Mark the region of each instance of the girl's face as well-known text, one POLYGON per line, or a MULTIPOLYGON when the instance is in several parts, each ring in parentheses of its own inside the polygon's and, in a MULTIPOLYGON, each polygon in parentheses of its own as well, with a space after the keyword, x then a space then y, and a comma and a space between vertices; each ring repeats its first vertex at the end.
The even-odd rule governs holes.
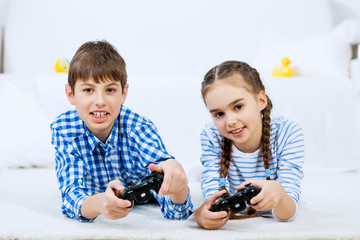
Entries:
POLYGON ((262 122, 261 111, 267 106, 267 100, 265 92, 261 91, 256 95, 247 90, 245 81, 243 79, 239 74, 236 74, 227 78, 215 81, 208 90, 205 96, 205 102, 215 124, 221 135, 233 141, 236 147, 243 152, 255 152, 261 146, 262 126, 262 122))

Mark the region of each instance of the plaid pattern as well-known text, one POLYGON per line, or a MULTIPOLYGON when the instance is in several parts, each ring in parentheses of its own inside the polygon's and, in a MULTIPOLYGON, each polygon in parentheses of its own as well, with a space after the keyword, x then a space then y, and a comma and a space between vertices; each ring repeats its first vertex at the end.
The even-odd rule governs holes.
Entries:
MULTIPOLYGON (((62 211, 67 216, 84 222, 93 221, 81 217, 80 208, 85 198, 105 191, 108 183, 113 180, 118 179, 126 186, 130 181, 137 182, 149 174, 148 165, 151 163, 157 163, 173 157, 168 154, 155 126, 150 120, 139 115, 124 106, 122 106, 119 116, 116 120, 113 128, 105 144, 88 131, 85 124, 74 110, 63 113, 51 124, 52 136, 52 143, 56 151, 55 157, 56 163, 56 171, 62 196, 62 211)), ((168 219, 186 219, 193 211, 193 206, 189 195, 185 203, 180 205, 172 203, 169 196, 165 196, 161 198, 152 190, 154 196, 160 204, 164 217, 168 219)))

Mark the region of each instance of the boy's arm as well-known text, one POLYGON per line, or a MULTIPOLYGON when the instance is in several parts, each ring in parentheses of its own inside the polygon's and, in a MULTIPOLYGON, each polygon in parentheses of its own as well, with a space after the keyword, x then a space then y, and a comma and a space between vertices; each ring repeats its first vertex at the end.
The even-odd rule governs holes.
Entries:
POLYGON ((158 194, 154 195, 162 206, 162 211, 165 217, 169 219, 178 219, 176 220, 187 219, 193 212, 193 203, 192 205, 189 189, 187 184, 188 182, 186 175, 180 163, 174 159, 169 159, 157 165, 151 163, 149 166, 150 171, 154 171, 164 173, 164 179, 158 194))
POLYGON ((175 204, 184 204, 187 198, 189 192, 188 189, 188 181, 185 172, 182 167, 180 163, 174 159, 169 159, 163 162, 162 162, 157 165, 151 163, 149 166, 150 171, 154 171, 164 173, 164 177, 163 182, 159 191, 159 197, 163 197, 165 195, 170 195, 171 201, 175 204))
POLYGON ((86 198, 92 195, 92 192, 84 186, 85 176, 86 169, 84 165, 83 160, 81 159, 73 153, 73 149, 63 138, 60 134, 53 130, 53 137, 52 142, 56 150, 55 155, 56 167, 56 172, 62 197, 62 210, 65 215, 71 218, 76 219, 83 222, 87 222, 90 220, 82 217, 80 209, 83 202, 86 198))
POLYGON ((187 184, 187 179, 184 171, 181 165, 167 152, 155 126, 150 121, 148 124, 132 129, 129 140, 132 151, 132 156, 139 169, 143 169, 143 171, 148 171, 148 166, 152 163, 157 164, 161 164, 158 171, 162 172, 164 167, 170 171, 165 170, 164 175, 164 179, 160 193, 161 195, 170 194, 160 198, 156 193, 154 195, 162 207, 162 211, 165 217, 169 219, 186 219, 193 213, 193 207, 187 184))
POLYGON ((132 204, 130 201, 117 198, 113 192, 120 190, 124 188, 122 184, 119 180, 112 180, 109 184, 105 192, 96 194, 92 196, 87 197, 83 202, 81 209, 81 214, 83 218, 89 219, 93 219, 99 215, 102 214, 110 219, 119 219, 127 216, 132 209, 132 204))
POLYGON ((120 199, 115 196, 114 190, 120 190, 124 187, 118 179, 110 182, 105 192, 96 194, 95 195, 82 184, 85 178, 84 174, 86 170, 81 159, 72 154, 61 152, 59 148, 57 148, 56 157, 56 168, 62 194, 63 205, 62 208, 65 215, 83 222, 88 222, 94 220, 100 213, 111 219, 116 219, 126 217, 131 210, 131 202, 126 200, 120 199))

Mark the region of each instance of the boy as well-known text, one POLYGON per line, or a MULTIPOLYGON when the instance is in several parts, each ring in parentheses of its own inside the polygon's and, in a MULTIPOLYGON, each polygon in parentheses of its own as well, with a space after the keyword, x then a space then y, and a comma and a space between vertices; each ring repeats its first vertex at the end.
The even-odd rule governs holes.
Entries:
POLYGON ((161 206, 164 217, 168 219, 185 219, 190 216, 193 211, 185 173, 181 165, 172 156, 168 154, 155 126, 150 120, 139 115, 122 105, 125 101, 128 91, 126 67, 124 60, 113 46, 105 41, 86 42, 77 50, 70 64, 68 76, 68 83, 65 88, 66 95, 69 101, 76 109, 62 114, 51 124, 52 136, 52 143, 56 151, 56 170, 62 196, 62 211, 67 216, 84 222, 93 221, 100 213, 111 219, 119 219, 127 216, 132 209, 133 204, 129 201, 117 198, 114 193, 122 189, 131 181, 137 183, 152 171, 164 173, 164 179, 158 194, 153 194, 161 206))

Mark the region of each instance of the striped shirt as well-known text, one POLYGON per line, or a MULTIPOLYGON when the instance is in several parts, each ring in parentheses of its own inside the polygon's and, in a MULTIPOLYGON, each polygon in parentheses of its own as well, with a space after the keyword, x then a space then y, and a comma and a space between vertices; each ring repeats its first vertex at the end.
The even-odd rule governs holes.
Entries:
MULTIPOLYGON (((297 207, 299 204, 301 191, 300 188, 300 181, 303 177, 304 149, 304 137, 302 129, 295 123, 282 117, 277 117, 271 121, 271 132, 270 141, 271 153, 270 168, 271 174, 270 178, 279 182, 284 188, 287 193, 295 202, 297 207)), ((212 194, 220 189, 219 185, 220 179, 220 172, 221 136, 214 123, 208 123, 203 129, 201 135, 201 143, 203 151, 201 158, 201 162, 204 167, 202 174, 202 188, 204 199, 208 198, 212 194)), ((232 157, 230 163, 226 184, 226 186, 231 195, 237 191, 235 188, 245 181, 250 181, 256 179, 266 179, 262 153, 260 149, 253 153, 244 153, 240 151, 233 145, 232 157)))
MULTIPOLYGON (((174 157, 168 154, 155 126, 150 120, 135 113, 124 106, 122 106, 118 117, 115 121, 114 126, 105 144, 92 134, 88 130, 85 124, 74 110, 69 111, 62 114, 51 124, 52 136, 52 143, 55 149, 56 170, 62 196, 62 211, 66 216, 85 222, 90 220, 81 217, 80 208, 85 198, 105 191, 109 182, 118 178, 125 187, 131 182, 138 182, 150 173, 148 166, 151 163, 158 163, 174 157)), ((170 219, 185 219, 190 216, 193 211, 193 207, 189 193, 185 204, 173 204, 168 195, 161 198, 152 190, 154 196, 161 205, 161 210, 165 218, 170 219)))

